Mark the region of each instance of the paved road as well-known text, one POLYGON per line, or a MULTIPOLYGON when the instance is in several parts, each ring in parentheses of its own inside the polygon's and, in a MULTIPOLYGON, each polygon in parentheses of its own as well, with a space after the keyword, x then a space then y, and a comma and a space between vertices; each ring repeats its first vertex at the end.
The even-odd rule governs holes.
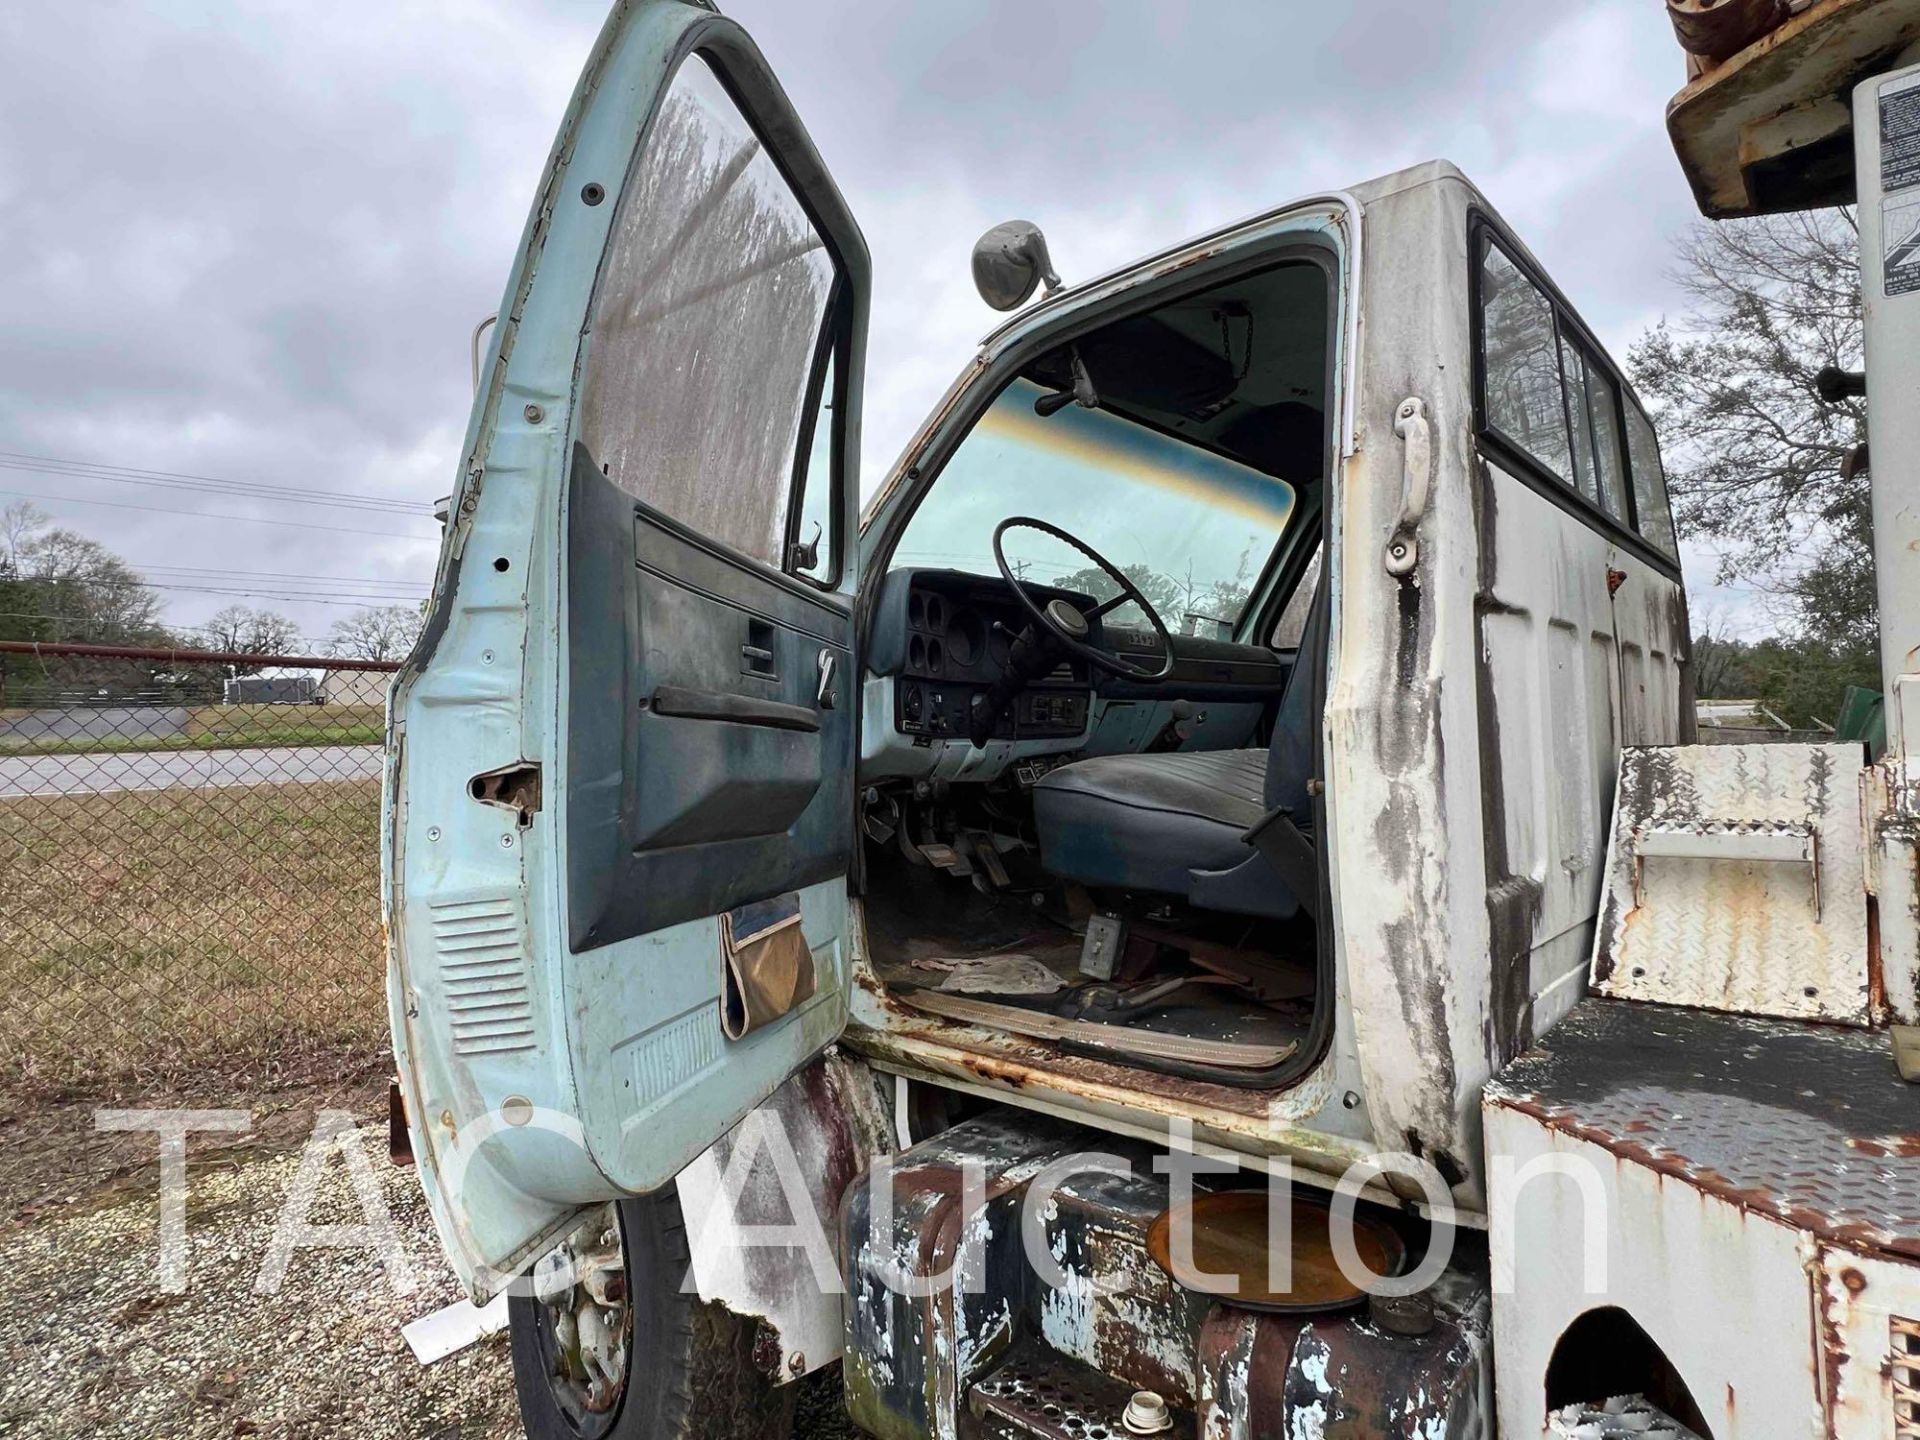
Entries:
POLYGON ((222 750, 143 751, 114 753, 0 757, 0 798, 183 788, 201 788, 374 778, 380 776, 383 747, 376 745, 357 746, 274 747, 222 750))

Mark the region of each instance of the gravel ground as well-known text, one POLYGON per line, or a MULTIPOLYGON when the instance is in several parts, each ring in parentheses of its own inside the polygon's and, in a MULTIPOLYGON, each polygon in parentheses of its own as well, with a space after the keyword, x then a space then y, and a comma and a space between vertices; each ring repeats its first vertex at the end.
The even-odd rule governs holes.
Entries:
MULTIPOLYGON (((191 1268, 186 1292, 170 1296, 157 1288, 156 1188, 121 1183, 93 1207, 82 1201, 39 1216, 0 1237, 0 1431, 53 1438, 269 1436, 276 1440, 331 1436, 506 1440, 519 1434, 504 1339, 499 1336, 426 1369, 417 1365, 399 1332, 400 1325, 458 1297, 433 1236, 416 1180, 386 1163, 383 1133, 368 1128, 360 1134, 377 1190, 389 1209, 416 1282, 412 1293, 398 1294, 370 1247, 295 1250, 283 1284, 275 1294, 255 1294, 256 1278, 301 1159, 297 1152, 246 1156, 193 1167, 187 1206, 191 1268)), ((359 1224, 361 1217, 344 1162, 336 1155, 328 1164, 310 1219, 315 1224, 359 1224)))
MULTIPOLYGON (((520 1434, 504 1335, 429 1367, 420 1368, 399 1333, 401 1325, 457 1298, 412 1171, 393 1168, 385 1155, 384 1085, 364 1080, 261 1101, 249 1138, 190 1140, 188 1215, 190 1269, 185 1293, 164 1294, 157 1281, 157 1143, 151 1135, 96 1135, 90 1103, 0 1102, 0 1346, 0 1435, 99 1440, 255 1436, 279 1439, 512 1440, 520 1434), (319 1109, 345 1109, 361 1118, 358 1142, 414 1283, 404 1294, 370 1246, 295 1250, 278 1290, 257 1294, 262 1264, 301 1164, 301 1146, 319 1109)), ((833 1376, 804 1384, 795 1433, 799 1440, 852 1440, 833 1376)), ((326 1160, 307 1220, 314 1225, 362 1225, 363 1218, 347 1165, 337 1152, 326 1160)))

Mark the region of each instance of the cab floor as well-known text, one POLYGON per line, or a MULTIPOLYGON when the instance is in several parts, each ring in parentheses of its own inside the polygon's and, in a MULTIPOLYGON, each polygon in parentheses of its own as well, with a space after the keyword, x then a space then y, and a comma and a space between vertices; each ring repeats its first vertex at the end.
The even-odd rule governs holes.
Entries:
MULTIPOLYGON (((1075 993, 1103 983, 1080 973, 1082 937, 1016 898, 985 895, 950 883, 939 887, 916 885, 868 891, 867 932, 875 971, 889 990, 940 989, 951 975, 984 961, 1013 956, 1027 956, 1058 978, 1059 986, 1046 993, 963 992, 974 998, 1049 1014, 1071 1013, 1075 993)), ((1276 1045, 1305 1039, 1312 1021, 1311 955, 1295 960, 1266 954, 1261 961, 1292 980, 1301 998, 1262 1003, 1230 984, 1185 963, 1156 969, 1132 984, 1151 984, 1185 972, 1189 983, 1124 1018, 1128 1026, 1200 1040, 1276 1045)))

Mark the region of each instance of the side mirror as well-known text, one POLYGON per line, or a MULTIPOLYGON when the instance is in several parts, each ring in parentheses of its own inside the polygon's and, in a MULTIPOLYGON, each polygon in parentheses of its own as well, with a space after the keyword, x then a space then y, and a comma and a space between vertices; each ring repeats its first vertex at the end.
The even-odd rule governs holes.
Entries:
POLYGON ((1014 310, 1029 299, 1037 285, 1044 284, 1046 296, 1056 292, 1061 283, 1053 268, 1045 239, 1039 228, 1030 221, 1014 220, 994 226, 982 235, 973 248, 971 266, 976 287, 989 307, 1002 311, 1014 310))

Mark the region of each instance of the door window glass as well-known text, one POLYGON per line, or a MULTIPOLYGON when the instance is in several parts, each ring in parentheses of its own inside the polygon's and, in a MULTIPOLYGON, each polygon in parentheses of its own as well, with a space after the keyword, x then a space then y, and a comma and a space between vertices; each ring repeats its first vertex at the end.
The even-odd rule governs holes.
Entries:
POLYGON ((1650 422, 1635 401, 1626 407, 1627 446, 1630 463, 1638 528, 1643 538, 1672 559, 1678 560, 1677 545, 1656 434, 1650 422))
POLYGON ((578 403, 577 438, 621 489, 705 536, 772 566, 783 564, 803 413, 837 268, 797 197, 710 67, 697 54, 684 62, 664 98, 624 185, 591 311, 578 403))
POLYGON ((1571 455, 1554 317, 1550 302, 1495 244, 1486 245, 1480 274, 1480 299, 1487 421, 1512 443, 1517 444, 1563 481, 1572 479, 1571 455))

